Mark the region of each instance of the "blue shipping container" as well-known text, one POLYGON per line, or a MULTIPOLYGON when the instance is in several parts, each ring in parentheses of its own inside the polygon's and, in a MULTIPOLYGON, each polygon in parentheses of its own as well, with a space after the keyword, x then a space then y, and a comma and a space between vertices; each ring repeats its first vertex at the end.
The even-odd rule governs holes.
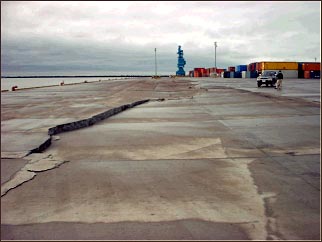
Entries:
POLYGON ((238 71, 236 72, 234 72, 234 78, 242 78, 242 73, 238 71))
POLYGON ((257 78, 257 72, 256 71, 252 71, 251 73, 250 71, 250 78, 257 78))
POLYGON ((236 67, 236 71, 238 72, 247 71, 247 65, 239 65, 236 67))
POLYGON ((230 78, 230 72, 229 71, 225 71, 224 74, 224 78, 230 78))
POLYGON ((319 79, 320 77, 320 71, 311 71, 310 74, 310 78, 313 79, 319 79))

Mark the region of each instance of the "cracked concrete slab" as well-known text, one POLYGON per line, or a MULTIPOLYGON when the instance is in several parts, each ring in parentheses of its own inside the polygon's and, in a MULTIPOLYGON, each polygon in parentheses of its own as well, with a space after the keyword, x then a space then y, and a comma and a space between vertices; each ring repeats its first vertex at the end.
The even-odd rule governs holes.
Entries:
MULTIPOLYGON (((46 152, 48 160, 41 164, 42 154, 35 154, 29 164, 36 171, 57 165, 55 158, 70 161, 59 168, 37 173, 37 177, 12 190, 1 198, 2 220, 2 238, 39 238, 52 239, 57 237, 65 239, 112 238, 200 239, 204 238, 215 239, 318 239, 320 235, 319 176, 319 107, 302 96, 291 100, 287 99, 287 86, 279 94, 275 90, 250 88, 246 79, 244 90, 234 89, 237 80, 197 79, 198 85, 190 89, 190 78, 180 81, 162 77, 160 80, 138 80, 126 82, 100 83, 64 89, 56 87, 44 89, 53 105, 51 118, 65 118, 72 117, 81 120, 101 112, 97 106, 117 107, 126 103, 147 98, 165 98, 166 102, 153 102, 128 110, 85 129, 59 134, 59 139, 53 138, 53 142, 46 152), (143 232, 158 225, 158 236, 150 237, 143 232), (92 106, 81 99, 94 97, 92 106), (53 228, 53 234, 43 233, 47 228, 53 228), (113 228, 113 233, 102 233, 103 228, 108 230, 113 228), (207 86, 208 90, 198 88, 207 86), (83 107, 74 108, 78 104, 83 107)), ((18 113, 10 112, 10 102, 6 100, 4 120, 27 117, 26 110, 37 111, 37 118, 44 116, 43 106, 40 102, 46 95, 38 90, 33 97, 34 106, 23 105, 19 95, 11 102, 21 106, 18 113)), ((288 94, 299 93, 300 84, 288 94)))
POLYGON ((26 165, 28 161, 23 159, 16 158, 12 159, 5 159, 1 158, 1 184, 2 184, 8 181, 12 176, 26 165))
POLYGON ((48 139, 48 136, 46 132, 30 132, 32 133, 21 131, 17 131, 13 132, 1 132, 1 154, 5 155, 10 153, 12 154, 16 154, 27 153, 31 150, 37 147, 48 139))
POLYGON ((23 159, 28 160, 28 163, 15 173, 14 176, 7 181, 3 184, 1 184, 1 196, 5 195, 11 190, 34 178, 36 176, 37 172, 41 172, 53 169, 58 167, 64 163, 68 161, 62 160, 53 156, 54 155, 48 154, 43 153, 41 154, 32 154, 25 158, 23 159))

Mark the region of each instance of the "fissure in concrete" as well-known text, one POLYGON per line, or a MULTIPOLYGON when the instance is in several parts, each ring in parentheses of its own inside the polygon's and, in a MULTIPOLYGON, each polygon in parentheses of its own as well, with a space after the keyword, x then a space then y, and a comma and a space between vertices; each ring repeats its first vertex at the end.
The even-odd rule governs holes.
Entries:
MULTIPOLYGON (((54 127, 48 129, 48 134, 50 137, 43 143, 38 147, 34 149, 31 150, 28 155, 34 153, 40 153, 47 149, 51 144, 52 140, 52 136, 61 133, 75 130, 91 126, 97 123, 110 117, 126 110, 127 109, 132 108, 138 105, 140 105, 150 101, 150 99, 147 99, 143 100, 137 101, 133 103, 127 104, 114 108, 111 109, 102 113, 95 115, 90 118, 68 123, 58 125, 54 127)), ((164 101, 164 99, 156 99, 156 101, 164 101)))
MULTIPOLYGON (((150 101, 150 99, 146 99, 127 104, 114 108, 102 113, 95 115, 90 118, 82 120, 69 123, 62 124, 48 129, 49 138, 37 148, 30 150, 26 157, 32 154, 41 153, 47 149, 51 145, 53 136, 60 133, 71 131, 91 126, 101 121, 119 113, 125 110, 145 103, 150 101)), ((33 179, 38 173, 57 168, 64 163, 68 161, 58 159, 54 159, 52 155, 48 156, 35 159, 36 158, 31 158, 30 162, 14 175, 13 178, 1 186, 1 197, 8 193, 8 191, 18 187, 24 183, 33 179)), ((157 99, 153 101, 164 101, 164 99, 157 99)))

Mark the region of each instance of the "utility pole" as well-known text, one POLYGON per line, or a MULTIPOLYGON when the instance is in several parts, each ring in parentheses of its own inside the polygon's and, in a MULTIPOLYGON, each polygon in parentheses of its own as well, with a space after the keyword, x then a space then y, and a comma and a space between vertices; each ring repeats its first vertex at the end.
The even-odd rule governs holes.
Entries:
POLYGON ((157 76, 157 65, 156 52, 156 47, 155 49, 155 76, 157 76))
POLYGON ((216 54, 217 42, 214 42, 215 48, 215 67, 217 70, 216 61, 216 54))
POLYGON ((315 61, 316 63, 316 59, 317 59, 315 56, 315 61))

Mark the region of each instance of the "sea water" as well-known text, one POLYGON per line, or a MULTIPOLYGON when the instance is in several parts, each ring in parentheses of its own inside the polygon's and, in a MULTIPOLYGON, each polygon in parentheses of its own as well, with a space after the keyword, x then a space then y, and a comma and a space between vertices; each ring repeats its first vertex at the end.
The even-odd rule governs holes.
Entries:
POLYGON ((37 87, 55 85, 60 85, 62 81, 64 84, 77 83, 82 83, 86 81, 88 82, 99 81, 99 80, 103 81, 108 80, 125 79, 125 77, 66 77, 38 78, 31 78, 27 77, 29 78, 1 78, 1 90, 7 90, 11 91, 12 86, 18 86, 18 90, 20 88, 24 88, 37 87))

